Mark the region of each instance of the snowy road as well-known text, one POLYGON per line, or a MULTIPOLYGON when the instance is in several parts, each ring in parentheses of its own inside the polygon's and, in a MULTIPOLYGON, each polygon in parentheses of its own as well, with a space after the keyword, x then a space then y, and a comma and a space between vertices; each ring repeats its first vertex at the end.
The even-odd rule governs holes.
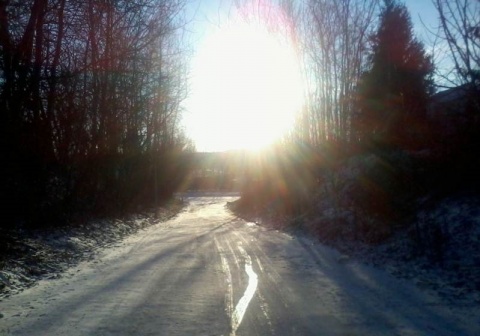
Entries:
POLYGON ((334 251, 305 238, 295 237, 248 223, 236 218, 224 206, 232 197, 190 197, 190 205, 174 219, 153 226, 132 236, 117 246, 104 251, 93 261, 85 262, 67 272, 61 279, 44 281, 37 286, 0 302, 0 335, 465 335, 480 334, 479 320, 468 307, 455 309, 445 306, 438 298, 424 293, 406 282, 395 279, 383 272, 344 259, 334 251))

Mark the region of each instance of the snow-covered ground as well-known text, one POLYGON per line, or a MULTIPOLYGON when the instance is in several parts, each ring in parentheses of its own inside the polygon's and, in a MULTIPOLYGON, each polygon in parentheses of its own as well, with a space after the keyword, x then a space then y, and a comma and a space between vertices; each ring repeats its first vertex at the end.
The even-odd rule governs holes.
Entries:
POLYGON ((178 216, 165 222, 154 224, 99 252, 94 257, 66 270, 60 278, 42 280, 35 286, 0 301, 0 334, 7 335, 366 335, 480 335, 480 312, 477 306, 466 306, 449 302, 434 292, 423 290, 409 280, 396 278, 386 272, 356 261, 305 236, 288 234, 243 221, 227 210, 224 204, 236 198, 216 195, 205 197, 184 195, 184 199, 190 203, 178 216))
POLYGON ((473 190, 461 190, 439 193, 438 190, 425 190, 421 193, 413 191, 419 186, 403 184, 401 171, 416 170, 412 162, 406 154, 393 153, 388 161, 372 154, 352 157, 336 170, 325 177, 310 196, 308 210, 299 215, 279 218, 277 209, 267 203, 262 209, 258 218, 248 207, 242 209, 242 203, 233 206, 245 216, 266 226, 292 232, 303 233, 318 239, 323 243, 340 251, 351 258, 380 268, 397 277, 408 279, 419 287, 436 293, 446 300, 467 306, 480 306, 480 206, 480 192, 473 190), (389 190, 391 199, 383 205, 391 206, 391 216, 378 216, 371 205, 389 196, 389 190), (391 190, 401 190, 403 198, 395 199, 391 190), (404 165, 396 173, 392 163, 404 165), (372 192, 379 192, 377 196, 369 198, 372 192))
POLYGON ((463 196, 447 198, 437 203, 432 207, 420 212, 416 221, 408 230, 401 231, 379 246, 363 247, 351 246, 350 254, 358 256, 362 260, 384 269, 396 276, 409 279, 421 288, 435 292, 449 302, 475 307, 480 305, 480 240, 480 198, 463 196), (439 228, 439 234, 423 235, 419 245, 412 238, 416 224, 422 232, 429 231, 424 227, 439 228), (427 251, 421 251, 421 245, 431 250, 427 251), (438 241, 430 241, 434 238, 438 241), (437 250, 434 244, 438 244, 437 250))
POLYGON ((88 260, 93 260, 98 252, 105 248, 118 245, 123 238, 156 223, 167 220, 180 211, 183 205, 179 199, 156 210, 131 216, 123 220, 113 219, 97 220, 55 229, 47 229, 34 231, 26 230, 19 230, 12 232, 8 232, 9 237, 4 239, 7 243, 4 254, 0 256, 0 299, 18 293, 35 284, 42 279, 53 279, 62 277, 67 269, 76 265, 81 261, 88 260))

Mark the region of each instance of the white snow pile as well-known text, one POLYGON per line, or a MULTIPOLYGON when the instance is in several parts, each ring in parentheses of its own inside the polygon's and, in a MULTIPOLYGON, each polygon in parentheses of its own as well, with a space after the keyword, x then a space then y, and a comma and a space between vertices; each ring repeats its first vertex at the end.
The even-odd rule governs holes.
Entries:
POLYGON ((156 223, 164 221, 177 214, 184 205, 182 201, 176 201, 155 211, 130 216, 124 219, 106 219, 54 229, 36 230, 19 230, 7 232, 6 245, 1 248, 0 261, 0 298, 9 296, 19 292, 35 284, 38 280, 43 279, 59 278, 66 269, 75 265, 81 261, 93 258, 100 249, 118 244, 124 237, 156 223))

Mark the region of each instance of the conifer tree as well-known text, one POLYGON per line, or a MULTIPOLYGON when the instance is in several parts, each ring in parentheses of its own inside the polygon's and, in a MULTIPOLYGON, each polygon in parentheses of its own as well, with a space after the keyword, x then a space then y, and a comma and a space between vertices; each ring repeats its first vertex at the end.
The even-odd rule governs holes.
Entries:
POLYGON ((372 140, 383 145, 400 147, 418 145, 425 133, 425 119, 428 97, 433 91, 433 83, 432 79, 433 65, 431 58, 427 55, 422 44, 414 36, 410 16, 405 5, 394 0, 385 0, 380 15, 379 28, 372 38, 372 50, 370 58, 370 69, 364 73, 359 89, 359 121, 357 125, 362 140, 372 140))

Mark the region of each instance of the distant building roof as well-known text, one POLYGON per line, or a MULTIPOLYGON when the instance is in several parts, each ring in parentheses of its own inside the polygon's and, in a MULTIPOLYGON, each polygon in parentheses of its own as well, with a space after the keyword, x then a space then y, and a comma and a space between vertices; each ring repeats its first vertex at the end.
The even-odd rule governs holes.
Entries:
POLYGON ((432 96, 431 101, 434 104, 450 103, 451 102, 457 101, 464 98, 469 92, 472 88, 472 84, 465 84, 463 85, 447 89, 443 91, 439 92, 432 96))

